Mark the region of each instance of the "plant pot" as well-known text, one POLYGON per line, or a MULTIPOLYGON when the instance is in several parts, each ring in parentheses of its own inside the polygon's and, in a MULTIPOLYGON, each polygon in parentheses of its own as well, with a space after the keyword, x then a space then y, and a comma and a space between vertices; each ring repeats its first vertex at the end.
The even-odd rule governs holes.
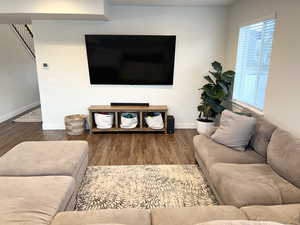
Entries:
POLYGON ((215 122, 213 121, 208 120, 206 121, 197 120, 197 130, 199 134, 210 135, 211 131, 214 127, 215 126, 215 122))

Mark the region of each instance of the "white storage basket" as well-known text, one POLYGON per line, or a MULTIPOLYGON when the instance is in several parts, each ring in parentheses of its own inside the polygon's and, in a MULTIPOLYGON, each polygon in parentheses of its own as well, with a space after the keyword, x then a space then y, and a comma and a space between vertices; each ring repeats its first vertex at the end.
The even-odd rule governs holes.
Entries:
POLYGON ((148 126, 149 127, 153 129, 162 129, 164 128, 164 124, 161 113, 158 114, 153 116, 147 116, 146 115, 145 120, 148 126))
POLYGON ((121 122, 120 126, 121 128, 130 129, 136 128, 138 124, 138 118, 136 113, 122 113, 121 116, 121 122), (129 115, 133 118, 128 118, 128 116, 129 115))
POLYGON ((112 128, 113 125, 114 115, 113 113, 103 114, 105 113, 95 113, 94 116, 95 122, 98 129, 108 129, 112 128))

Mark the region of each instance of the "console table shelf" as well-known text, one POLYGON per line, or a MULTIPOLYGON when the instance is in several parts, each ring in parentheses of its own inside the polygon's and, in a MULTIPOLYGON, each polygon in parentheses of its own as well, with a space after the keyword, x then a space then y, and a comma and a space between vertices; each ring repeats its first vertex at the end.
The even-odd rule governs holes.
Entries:
POLYGON ((168 107, 163 105, 159 106, 107 106, 93 105, 88 108, 89 112, 89 120, 90 132, 91 134, 95 133, 112 132, 162 132, 167 133, 167 123, 168 107), (98 129, 95 122, 94 117, 94 113, 114 113, 114 124, 112 128, 108 129, 98 129), (145 118, 145 113, 149 112, 160 112, 162 115, 164 123, 164 129, 154 129, 150 128, 146 125, 145 118), (136 128, 128 129, 120 128, 120 119, 121 113, 125 112, 130 113, 137 113, 138 117, 138 124, 136 128))

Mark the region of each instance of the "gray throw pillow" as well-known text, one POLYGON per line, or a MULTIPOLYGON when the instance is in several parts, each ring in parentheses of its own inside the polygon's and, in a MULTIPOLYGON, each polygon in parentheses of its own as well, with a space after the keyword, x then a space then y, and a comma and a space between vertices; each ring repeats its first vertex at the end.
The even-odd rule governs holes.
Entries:
POLYGON ((216 142, 224 145, 239 151, 245 151, 245 149, 248 145, 252 135, 254 134, 256 122, 256 118, 237 114, 232 112, 228 110, 224 110, 221 116, 220 125, 216 132, 210 137, 216 142))

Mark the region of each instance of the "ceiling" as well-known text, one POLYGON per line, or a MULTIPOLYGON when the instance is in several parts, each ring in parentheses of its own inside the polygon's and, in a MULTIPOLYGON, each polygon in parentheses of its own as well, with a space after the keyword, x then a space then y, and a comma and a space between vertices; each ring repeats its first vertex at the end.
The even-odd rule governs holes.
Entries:
POLYGON ((136 5, 155 6, 199 6, 220 5, 222 6, 229 5, 233 4, 236 0, 109 0, 111 4, 116 5, 136 5))

